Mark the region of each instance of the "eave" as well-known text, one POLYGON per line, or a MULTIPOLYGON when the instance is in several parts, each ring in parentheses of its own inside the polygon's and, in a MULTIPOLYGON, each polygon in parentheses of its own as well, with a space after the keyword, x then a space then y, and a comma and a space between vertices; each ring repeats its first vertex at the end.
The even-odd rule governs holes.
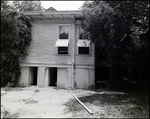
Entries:
POLYGON ((83 11, 79 10, 75 11, 28 11, 24 12, 25 15, 29 15, 30 16, 34 19, 39 19, 37 18, 44 19, 46 18, 51 19, 70 19, 74 18, 72 19, 76 18, 74 19, 78 18, 76 19, 81 19, 83 14, 83 11))

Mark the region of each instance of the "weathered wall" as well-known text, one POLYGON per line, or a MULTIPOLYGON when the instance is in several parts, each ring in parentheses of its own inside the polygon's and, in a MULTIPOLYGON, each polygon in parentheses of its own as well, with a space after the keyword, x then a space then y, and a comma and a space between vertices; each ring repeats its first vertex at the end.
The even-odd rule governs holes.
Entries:
POLYGON ((57 67, 57 84, 58 88, 72 88, 73 81, 72 80, 72 71, 71 64, 72 66, 73 48, 73 40, 75 39, 75 67, 77 66, 79 68, 75 68, 75 73, 74 76, 76 84, 76 88, 87 89, 95 84, 94 83, 94 46, 92 43, 90 49, 90 54, 88 55, 84 55, 78 54, 78 50, 77 43, 79 36, 79 24, 75 24, 75 38, 74 37, 73 39, 74 33, 73 21, 72 19, 60 20, 40 19, 42 20, 35 20, 33 21, 32 32, 32 39, 31 44, 28 49, 27 52, 28 52, 28 56, 24 60, 20 60, 21 66, 23 66, 22 70, 22 74, 20 83, 22 83, 26 86, 31 83, 32 74, 29 74, 29 67, 33 66, 37 66, 38 68, 37 86, 49 86, 50 80, 49 81, 50 76, 48 67, 57 67), (69 54, 65 55, 61 54, 57 54, 57 47, 55 47, 55 44, 58 38, 58 25, 61 24, 70 24, 70 28, 69 49, 69 54), (25 66, 30 66, 27 68, 23 67, 25 66))
POLYGON ((19 85, 22 86, 28 86, 29 78, 29 67, 21 67, 21 77, 19 81, 19 85))
POLYGON ((78 54, 78 49, 77 44, 79 37, 79 29, 80 25, 78 24, 76 24, 76 30, 75 28, 76 32, 76 36, 75 34, 76 38, 75 53, 76 54, 75 57, 75 63, 76 65, 80 65, 93 66, 94 64, 94 44, 92 43, 90 47, 89 53, 91 54, 87 55, 83 54, 78 54))
MULTIPOLYGON (((21 63, 39 63, 58 64, 70 64, 72 63, 73 45, 73 29, 72 20, 51 20, 46 19, 42 20, 37 20, 33 21, 32 30, 32 39, 31 44, 27 51, 28 53, 28 55, 25 60, 21 61, 21 63), (70 24, 70 30, 69 49, 69 53, 68 55, 64 55, 56 54, 57 52, 57 47, 55 47, 55 44, 58 38, 58 24, 70 24)), ((79 34, 79 24, 75 25, 75 33, 76 31, 75 40, 75 64, 80 65, 93 65, 94 63, 94 48, 93 44, 91 45, 90 50, 90 55, 81 55, 77 53, 78 51, 77 43, 79 34)))
POLYGON ((80 68, 76 68, 75 71, 75 88, 80 89, 94 89, 94 70, 92 69, 86 69, 80 68))
POLYGON ((65 68, 58 68, 57 73, 57 87, 60 88, 66 88, 67 82, 67 69, 65 68))
POLYGON ((71 64, 72 58, 71 60, 72 52, 72 44, 73 46, 72 39, 72 35, 71 31, 72 25, 70 25, 70 34, 69 51, 69 55, 60 55, 56 54, 57 47, 55 47, 55 44, 58 38, 58 24, 71 24, 71 20, 70 19, 67 23, 66 20, 59 21, 56 20, 54 24, 54 21, 46 20, 37 20, 32 23, 34 23, 32 27, 32 39, 30 47, 28 49, 28 58, 27 56, 25 60, 21 61, 21 63, 41 63, 58 64, 71 64))

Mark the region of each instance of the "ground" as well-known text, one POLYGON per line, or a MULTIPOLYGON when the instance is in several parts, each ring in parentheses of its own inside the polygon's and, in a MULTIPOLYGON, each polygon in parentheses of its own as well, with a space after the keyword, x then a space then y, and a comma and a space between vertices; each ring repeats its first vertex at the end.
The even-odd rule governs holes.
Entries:
POLYGON ((32 118, 49 118, 59 117, 66 118, 73 118, 77 117, 92 118, 110 118, 114 117, 125 118, 123 117, 138 118, 140 117, 145 118, 149 118, 149 99, 147 95, 145 94, 144 93, 145 97, 131 93, 130 94, 121 92, 103 90, 99 91, 81 90, 77 89, 73 90, 57 89, 53 87, 42 88, 34 86, 30 86, 32 87, 16 88, 1 88, 1 118, 27 118, 25 117, 32 118), (84 107, 79 104, 73 96, 72 94, 76 95, 85 106, 90 109, 93 113, 92 115, 87 112, 84 108, 84 107), (141 97, 140 99, 136 97, 141 97))

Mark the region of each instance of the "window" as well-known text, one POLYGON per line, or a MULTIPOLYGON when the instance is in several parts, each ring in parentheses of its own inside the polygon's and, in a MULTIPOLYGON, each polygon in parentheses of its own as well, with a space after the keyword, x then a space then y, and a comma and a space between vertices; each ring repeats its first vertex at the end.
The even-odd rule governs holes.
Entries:
POLYGON ((69 40, 57 40, 55 46, 58 47, 58 54, 68 54, 68 48, 69 50, 68 44, 69 46, 69 40))
POLYGON ((89 54, 90 41, 88 40, 78 40, 77 47, 78 45, 78 54, 89 54))
POLYGON ((78 48, 79 54, 89 54, 89 47, 80 47, 78 48))
POLYGON ((59 28, 59 39, 69 39, 69 25, 60 25, 59 28))
POLYGON ((58 38, 55 44, 56 47, 58 47, 57 50, 57 54, 68 54, 69 50, 69 25, 63 24, 59 25, 58 26, 58 38))
POLYGON ((79 29, 79 39, 83 39, 83 34, 84 32, 80 24, 79 29))
POLYGON ((68 47, 58 47, 58 54, 68 54, 68 47))

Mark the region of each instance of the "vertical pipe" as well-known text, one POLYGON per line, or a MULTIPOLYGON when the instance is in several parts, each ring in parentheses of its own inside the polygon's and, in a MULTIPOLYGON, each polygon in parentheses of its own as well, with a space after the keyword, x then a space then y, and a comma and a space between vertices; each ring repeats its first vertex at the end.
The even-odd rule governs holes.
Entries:
POLYGON ((74 70, 75 56, 75 18, 73 14, 72 18, 73 16, 73 22, 72 26, 73 34, 72 32, 73 45, 73 51, 72 56, 73 54, 72 59, 72 90, 74 87, 74 70))
POLYGON ((96 47, 95 49, 95 43, 93 43, 93 50, 94 48, 93 53, 94 57, 93 55, 94 59, 94 91, 96 88, 96 82, 95 84, 96 76, 95 72, 96 70, 96 62, 95 64, 96 60, 95 56, 96 58, 95 54, 96 50, 95 52, 96 47))

